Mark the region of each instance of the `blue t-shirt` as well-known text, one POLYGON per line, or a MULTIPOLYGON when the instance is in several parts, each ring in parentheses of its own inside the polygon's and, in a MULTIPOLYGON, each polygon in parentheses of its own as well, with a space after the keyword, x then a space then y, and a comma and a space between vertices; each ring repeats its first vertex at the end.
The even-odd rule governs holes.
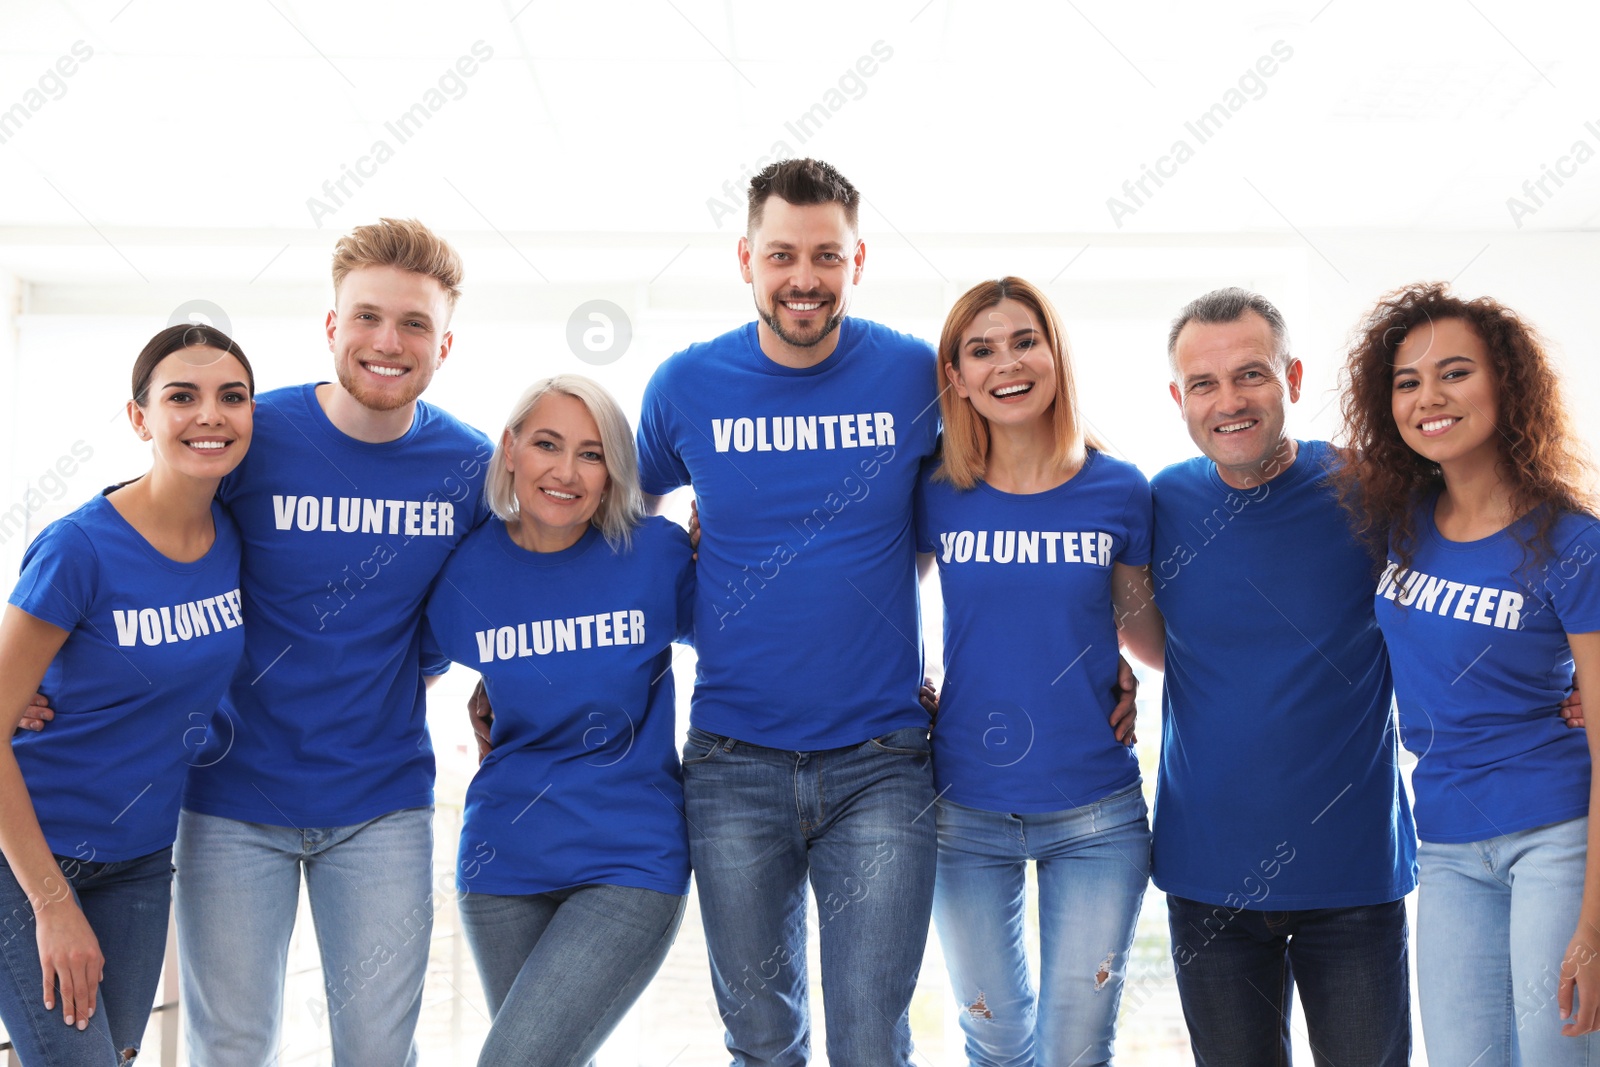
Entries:
POLYGON ((364 443, 342 433, 328 420, 310 384, 267 392, 258 398, 252 447, 239 467, 224 480, 219 495, 234 514, 244 543, 241 582, 249 625, 245 654, 215 728, 233 744, 225 757, 191 772, 183 806, 203 814, 280 826, 346 826, 431 802, 435 763, 425 724, 421 631, 423 600, 449 554, 488 513, 482 491, 491 446, 485 436, 437 408, 418 402, 410 431, 390 443, 364 443))
POLYGON ((1416 885, 1414 826, 1399 774, 1398 748, 1391 724, 1392 686, 1386 649, 1372 612, 1373 562, 1352 536, 1326 475, 1337 454, 1324 442, 1300 442, 1295 462, 1275 478, 1248 491, 1229 488, 1203 456, 1168 467, 1152 480, 1154 515, 1152 585, 1166 624, 1163 743, 1154 813, 1153 880, 1164 892, 1226 907, 1283 910, 1360 906, 1399 900, 1416 885))
POLYGON ((57 716, 44 732, 19 734, 11 742, 48 844, 54 853, 88 862, 113 862, 141 857, 170 846, 175 838, 181 793, 189 766, 213 757, 206 730, 245 647, 239 586, 240 538, 232 520, 218 504, 211 505, 216 541, 202 558, 185 564, 162 555, 122 517, 108 498, 100 496, 45 528, 29 547, 10 604, 70 633, 47 670, 41 686, 57 716))
POLYGON ((1118 640, 1112 604, 1112 563, 1141 566, 1150 559, 1151 502, 1148 482, 1135 466, 1090 449, 1083 468, 1062 486, 1037 494, 1011 495, 981 482, 967 492, 932 478, 937 461, 926 463, 917 498, 917 550, 936 553, 944 605, 945 673, 933 743, 935 782, 940 794, 961 805, 994 811, 1056 811, 1091 804, 1140 781, 1136 753, 1117 741, 1108 722, 1118 670, 1118 640))
POLYGON ((929 720, 917 700, 922 665, 912 528, 912 498, 920 462, 934 451, 939 422, 933 355, 926 343, 864 320, 845 318, 835 352, 813 368, 788 369, 762 354, 755 322, 677 353, 659 366, 646 391, 638 434, 643 489, 655 495, 692 483, 702 524, 694 642, 699 657, 691 720, 701 730, 769 747, 805 751, 848 746, 929 720))
MULTIPOLYGON (((1393 664, 1403 743, 1419 758, 1413 777, 1418 831, 1423 840, 1446 843, 1478 841, 1589 814, 1590 758, 1585 735, 1565 727, 1558 705, 1573 685, 1574 667, 1566 634, 1600 631, 1600 574, 1594 564, 1600 548, 1600 522, 1588 515, 1564 514, 1551 536, 1552 556, 1530 573, 1521 573, 1525 554, 1511 527, 1482 540, 1452 543, 1437 533, 1432 499, 1416 513, 1417 547, 1408 572, 1398 576, 1393 561, 1379 582, 1375 603, 1393 664)), ((1532 525, 1523 519, 1524 537, 1532 525)))
POLYGON ((429 630, 448 657, 481 672, 494 712, 491 750, 468 788, 459 848, 458 885, 462 891, 509 895, 542 893, 582 884, 613 884, 673 894, 687 893, 689 862, 679 762, 676 754, 672 643, 691 632, 695 575, 687 533, 665 519, 653 516, 634 531, 632 550, 614 551, 593 526, 570 548, 554 553, 527 552, 512 540, 504 523, 495 518, 467 539, 447 565, 426 609, 429 630))

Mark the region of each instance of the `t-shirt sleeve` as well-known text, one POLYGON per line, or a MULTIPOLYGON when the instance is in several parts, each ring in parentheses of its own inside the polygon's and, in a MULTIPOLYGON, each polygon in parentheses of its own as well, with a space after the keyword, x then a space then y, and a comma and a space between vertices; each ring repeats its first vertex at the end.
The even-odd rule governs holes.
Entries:
POLYGON ((930 553, 935 551, 927 507, 927 495, 930 489, 929 476, 934 467, 930 464, 924 464, 917 480, 913 501, 915 546, 918 553, 930 553))
POLYGON ((1115 562, 1131 566, 1143 566, 1150 563, 1152 555, 1153 505, 1150 483, 1136 469, 1131 476, 1138 482, 1130 492, 1124 514, 1126 534, 1125 542, 1115 562))
POLYGON ((1565 542, 1544 569, 1543 585, 1551 591, 1551 598, 1564 632, 1571 634, 1582 634, 1600 631, 1600 520, 1588 515, 1571 516, 1561 527, 1565 542))
POLYGON ((49 526, 31 543, 24 556, 20 577, 8 601, 28 614, 69 632, 88 616, 98 585, 98 560, 88 535, 73 522, 59 521, 49 526))
POLYGON ((637 436, 641 488, 648 494, 663 495, 680 486, 690 484, 690 474, 678 450, 673 432, 676 414, 664 394, 662 380, 665 364, 652 378, 645 391, 637 436))
POLYGON ((915 418, 913 423, 920 454, 926 456, 938 455, 939 441, 942 430, 941 411, 938 401, 939 391, 944 385, 939 376, 937 355, 931 345, 919 339, 918 343, 922 351, 919 363, 926 376, 925 381, 929 382, 929 402, 915 418))
POLYGON ((470 513, 469 524, 465 532, 470 532, 476 530, 487 522, 493 513, 488 501, 487 483, 486 482, 474 492, 470 513))
POLYGON ((685 535, 683 541, 676 582, 677 630, 674 641, 692 645, 694 633, 694 607, 697 585, 697 565, 685 535))
POLYGON ((484 476, 476 480, 475 489, 471 503, 469 524, 466 532, 478 529, 493 515, 488 499, 488 470, 493 461, 494 446, 486 436, 482 436, 479 446, 484 468, 484 476))
POLYGON ((445 674, 451 666, 451 661, 443 651, 433 632, 432 628, 425 617, 421 630, 420 663, 422 673, 426 676, 436 676, 445 674))
POLYGON ((458 618, 457 606, 462 595, 451 580, 448 564, 431 587, 425 604, 420 636, 421 667, 425 675, 437 675, 445 673, 452 661, 440 634, 449 635, 458 618))

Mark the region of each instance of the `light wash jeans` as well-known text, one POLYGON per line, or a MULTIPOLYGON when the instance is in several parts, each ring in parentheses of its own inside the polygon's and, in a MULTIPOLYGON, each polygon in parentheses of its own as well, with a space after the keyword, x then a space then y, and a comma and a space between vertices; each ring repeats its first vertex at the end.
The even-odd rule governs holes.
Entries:
POLYGON ((1476 842, 1445 844, 1422 842, 1419 847, 1418 984, 1425 1041, 1430 1067, 1565 1067, 1600 1064, 1600 1036, 1563 1037, 1556 998, 1565 951, 1576 929, 1584 882, 1587 818, 1579 818, 1476 842))
POLYGON ((809 752, 769 749, 691 728, 682 753, 690 846, 719 1010, 735 1067, 801 1067, 809 1061, 810 1041, 805 926, 807 880, 816 895, 829 1062, 836 1067, 906 1067, 911 1049, 908 1010, 927 938, 936 851, 934 800, 927 729, 906 728, 851 747, 809 752))
MULTIPOLYGON (((335 1067, 397 1067, 417 1062, 413 1037, 419 1015, 432 927, 432 807, 401 810, 355 826, 301 830, 182 812, 176 849, 178 929, 189 1061, 205 1067, 259 1067, 279 1063, 279 1044, 287 953, 296 915, 301 874, 303 869, 322 961, 335 1067)), ((283 1059, 293 1060, 296 1045, 321 1041, 321 1035, 293 1039, 283 1059)))
POLYGON ((626 886, 592 885, 533 895, 464 894, 458 901, 462 923, 475 960, 493 1022, 478 1059, 478 1067, 513 1067, 533 1063, 545 1067, 581 1067, 589 1062, 658 971, 675 938, 686 907, 686 897, 626 886))
POLYGON ((1129 953, 1149 873, 1151 840, 1145 802, 1138 784, 1083 808, 1051 812, 1012 814, 975 809, 941 799, 938 804, 938 863, 934 915, 966 1039, 966 1054, 972 1067, 1075 1067, 1109 1064, 1129 953), (1040 987, 1036 998, 1024 949, 1025 871, 1028 860, 1036 861, 1040 942, 1040 987))
POLYGON ((172 853, 170 848, 126 861, 86 862, 57 855, 64 875, 97 939, 105 962, 95 1010, 85 1031, 65 1025, 59 987, 54 1010, 47 1011, 42 1005, 42 972, 33 907, 8 865, 0 858, 0 959, 6 971, 0 978, 0 1016, 22 1063, 61 1067, 116 1067, 124 1050, 138 1050, 150 1015, 164 959, 171 899, 172 853))

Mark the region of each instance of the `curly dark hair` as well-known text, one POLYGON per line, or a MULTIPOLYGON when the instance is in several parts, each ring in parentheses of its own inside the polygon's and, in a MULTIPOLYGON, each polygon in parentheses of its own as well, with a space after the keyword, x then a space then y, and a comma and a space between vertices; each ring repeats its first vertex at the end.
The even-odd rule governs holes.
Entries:
POLYGON ((1396 352, 1411 328, 1428 321, 1459 319, 1469 326, 1487 348, 1497 389, 1496 429, 1500 437, 1500 467, 1511 489, 1511 512, 1518 517, 1536 511, 1531 530, 1512 528, 1524 550, 1523 570, 1533 570, 1551 555, 1551 529, 1564 512, 1592 512, 1591 466, 1573 430, 1560 385, 1539 333, 1513 311, 1488 296, 1468 301, 1453 295, 1446 283, 1415 283, 1384 295, 1362 321, 1350 348, 1342 385, 1343 443, 1348 449, 1347 463, 1334 475, 1342 503, 1375 559, 1383 560, 1391 542, 1399 569, 1408 568, 1416 548, 1415 507, 1445 485, 1440 467, 1416 453, 1403 441, 1391 410, 1396 352))

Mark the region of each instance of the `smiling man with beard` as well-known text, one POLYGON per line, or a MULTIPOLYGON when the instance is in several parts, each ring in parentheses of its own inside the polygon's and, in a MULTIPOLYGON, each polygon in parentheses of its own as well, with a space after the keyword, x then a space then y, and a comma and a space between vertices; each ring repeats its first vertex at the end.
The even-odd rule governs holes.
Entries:
POLYGON ((926 941, 934 871, 935 833, 927 715, 917 701, 922 669, 912 528, 912 491, 921 461, 934 451, 938 428, 933 352, 926 343, 846 314, 867 255, 857 227, 858 192, 825 162, 803 159, 774 163, 750 182, 748 232, 739 242, 739 267, 754 296, 758 320, 666 359, 647 388, 639 433, 643 488, 658 495, 692 484, 702 520, 695 638, 699 664, 683 766, 690 844, 718 1004, 736 1065, 803 1065, 810 1056, 804 913, 808 878, 817 901, 830 1061, 836 1064, 907 1064, 911 1046, 907 1012, 926 941), (778 430, 756 438, 756 419, 778 430))

